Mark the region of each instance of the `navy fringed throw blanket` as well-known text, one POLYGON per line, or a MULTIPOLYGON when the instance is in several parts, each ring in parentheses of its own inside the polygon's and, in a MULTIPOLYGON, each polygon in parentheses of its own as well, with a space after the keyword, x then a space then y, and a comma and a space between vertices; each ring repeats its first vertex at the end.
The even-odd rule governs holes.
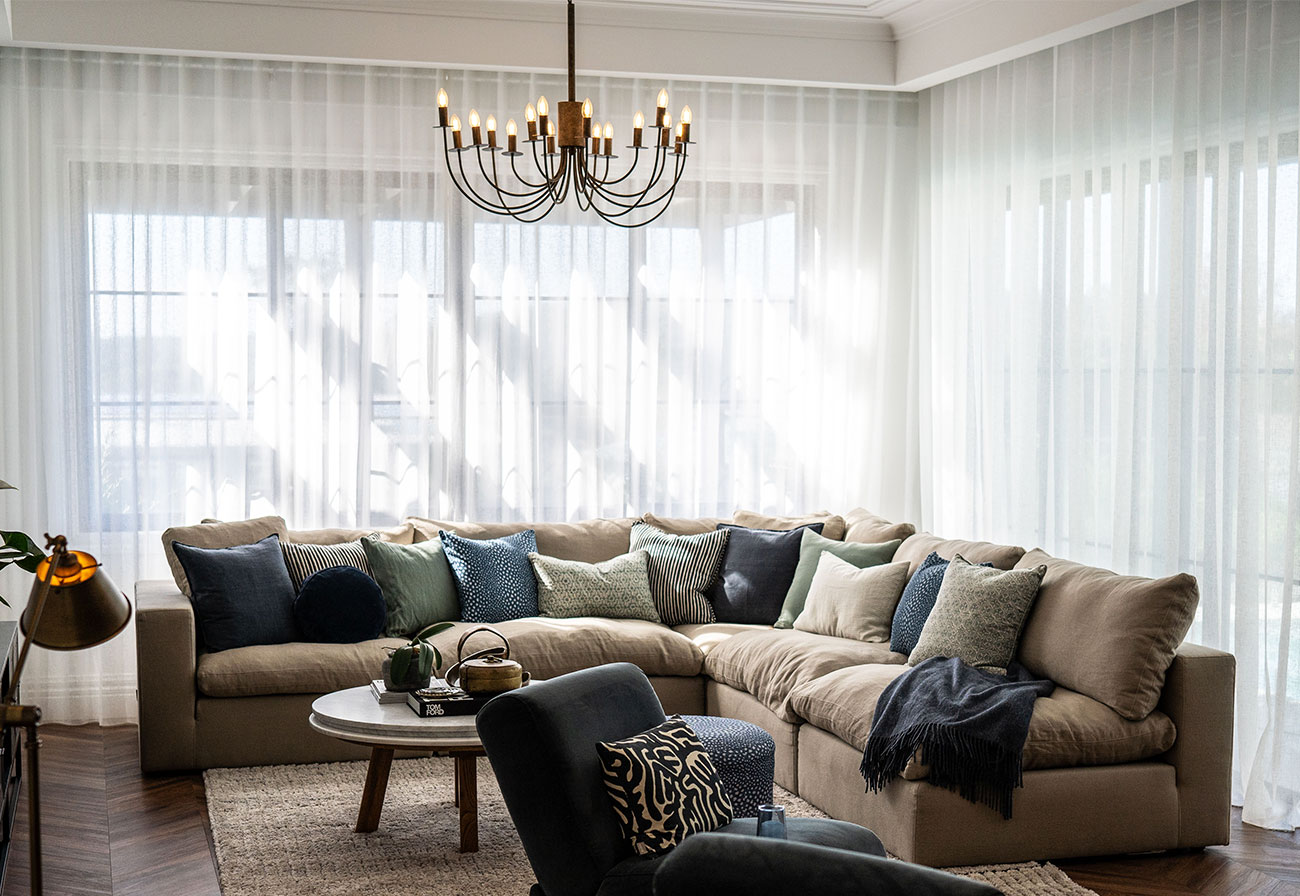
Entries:
POLYGON ((1051 693, 1055 685, 1049 680, 1036 680, 1022 667, 1013 663, 1005 677, 975 668, 955 658, 934 657, 918 664, 890 683, 879 696, 860 771, 870 791, 879 791, 903 771, 912 755, 920 748, 922 760, 930 766, 929 782, 1000 812, 1004 819, 1012 818, 1012 790, 1022 785, 1022 753, 1035 700, 1051 693))

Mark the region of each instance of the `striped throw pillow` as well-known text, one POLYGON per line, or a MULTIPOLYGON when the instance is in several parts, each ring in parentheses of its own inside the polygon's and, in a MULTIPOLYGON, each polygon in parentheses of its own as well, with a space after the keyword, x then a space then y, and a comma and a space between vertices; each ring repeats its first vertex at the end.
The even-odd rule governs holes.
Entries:
POLYGON ((300 590, 305 580, 317 572, 336 566, 352 566, 373 577, 371 569, 360 541, 354 541, 329 545, 282 542, 281 546, 285 562, 296 591, 300 590))
POLYGON ((694 623, 710 623, 715 621, 715 614, 707 593, 718 577, 726 550, 730 530, 724 529, 696 535, 672 535, 643 522, 633 523, 629 551, 645 550, 648 554, 648 574, 651 593, 663 623, 670 626, 694 623))

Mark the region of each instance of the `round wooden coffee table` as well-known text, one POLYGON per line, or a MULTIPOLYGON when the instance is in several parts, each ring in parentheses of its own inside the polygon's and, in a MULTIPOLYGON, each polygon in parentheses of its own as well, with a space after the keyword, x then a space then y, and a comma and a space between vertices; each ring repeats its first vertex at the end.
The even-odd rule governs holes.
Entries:
POLYGON ((358 834, 377 830, 395 749, 406 749, 445 753, 453 756, 455 767, 455 803, 459 811, 461 853, 478 851, 476 757, 485 755, 475 727, 475 715, 461 715, 421 718, 405 704, 379 704, 368 685, 328 693, 314 701, 309 721, 314 730, 339 739, 370 746, 371 754, 355 830, 358 834))

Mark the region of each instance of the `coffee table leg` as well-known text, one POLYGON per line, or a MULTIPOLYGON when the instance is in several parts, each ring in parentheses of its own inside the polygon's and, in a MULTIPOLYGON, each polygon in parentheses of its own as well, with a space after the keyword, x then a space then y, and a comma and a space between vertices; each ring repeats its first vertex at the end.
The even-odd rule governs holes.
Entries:
POLYGON ((355 830, 358 833, 369 833, 377 829, 386 793, 386 789, 394 755, 394 749, 376 746, 372 750, 355 830))
POLYGON ((477 796, 476 757, 473 753, 455 753, 455 775, 460 827, 460 853, 478 852, 477 796))

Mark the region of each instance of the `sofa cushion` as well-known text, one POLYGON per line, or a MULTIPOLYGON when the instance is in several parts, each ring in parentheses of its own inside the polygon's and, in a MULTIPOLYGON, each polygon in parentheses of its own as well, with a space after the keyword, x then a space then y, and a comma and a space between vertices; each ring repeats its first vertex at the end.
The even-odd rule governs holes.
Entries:
POLYGON ((575 522, 555 523, 485 523, 436 521, 412 516, 408 521, 415 527, 415 541, 420 542, 436 538, 441 529, 465 538, 477 540, 490 540, 532 529, 535 534, 538 552, 547 556, 590 563, 607 560, 627 552, 633 519, 594 519, 575 522))
POLYGON ((834 541, 805 528, 800 544, 799 559, 794 576, 782 604, 781 612, 775 624, 775 628, 792 628, 795 619, 802 611, 822 553, 828 552, 858 568, 874 566, 889 562, 902 541, 896 540, 880 543, 854 543, 834 541))
POLYGON ((352 565, 340 565, 323 569, 309 576, 303 583, 293 605, 294 618, 301 638, 307 641, 330 643, 354 643, 377 638, 382 634, 386 618, 386 606, 380 586, 367 574, 352 565))
POLYGON ((172 547, 174 543, 179 542, 194 547, 211 549, 253 544, 273 534, 284 538, 287 530, 284 519, 275 515, 248 520, 235 522, 210 521, 193 526, 171 527, 163 532, 162 541, 170 570, 179 589, 188 597, 193 597, 184 568, 172 547))
MULTIPOLYGON (((1153 712, 1141 721, 1129 721, 1102 703, 1058 685, 1051 695, 1036 700, 1023 755, 1025 770, 1125 763, 1157 756, 1172 747, 1176 733, 1174 724, 1163 712, 1153 712)), ((797 715, 809 723, 831 733, 860 751, 865 748, 879 694, 908 667, 887 665, 865 665, 841 669, 795 687, 790 696, 790 706, 797 715)), ((914 759, 903 776, 912 779, 925 777, 926 768, 914 759)))
POLYGON ((209 697, 238 697, 289 694, 317 694, 364 685, 381 676, 381 665, 387 655, 385 648, 400 647, 406 641, 395 639, 375 639, 351 644, 340 644, 295 642, 279 645, 259 645, 199 655, 197 663, 197 685, 200 693, 209 697))
POLYGON ((296 543, 326 545, 357 541, 371 534, 377 535, 381 540, 398 544, 413 544, 414 526, 408 521, 393 526, 361 528, 328 528, 305 530, 289 530, 284 537, 285 541, 296 543))
POLYGON ((907 564, 900 562, 859 568, 829 552, 824 552, 821 557, 803 610, 796 619, 793 627, 798 630, 871 642, 888 642, 892 616, 906 582, 907 564))
POLYGON ((762 630, 736 634, 714 647, 704 658, 703 670, 714 680, 746 692, 761 702, 785 722, 796 723, 799 717, 789 707, 788 698, 795 686, 841 668, 871 663, 904 664, 906 656, 890 652, 888 644, 859 641, 791 630, 762 630))
POLYGON ((716 580, 722 565, 730 532, 724 529, 693 535, 673 535, 641 521, 633 525, 630 546, 632 551, 645 549, 649 555, 648 567, 651 591, 660 617, 668 625, 714 622, 715 618, 707 593, 716 580))
POLYGON ((916 533, 916 527, 909 523, 894 523, 859 507, 844 515, 846 526, 845 541, 868 543, 878 543, 896 540, 903 541, 916 533))
POLYGON ((820 523, 819 534, 834 541, 843 541, 846 529, 846 523, 844 518, 826 511, 820 511, 800 517, 772 516, 738 509, 733 515, 732 523, 747 528, 780 531, 788 531, 798 529, 820 523))
POLYGON ((803 529, 783 530, 752 529, 732 524, 719 524, 719 529, 726 529, 730 533, 718 578, 708 593, 716 621, 772 625, 777 619, 799 563, 801 542, 804 531, 820 532, 822 523, 816 522, 803 529))
POLYGON ((362 539, 362 545, 373 574, 383 593, 387 611, 384 633, 389 637, 408 637, 434 622, 460 620, 460 604, 454 578, 440 539, 408 545, 385 542, 373 534, 362 539))
POLYGON ((296 590, 300 590, 307 579, 320 571, 334 567, 345 566, 354 568, 369 576, 371 570, 360 541, 326 544, 304 543, 291 543, 282 541, 280 545, 288 572, 296 590))
POLYGON ((734 635, 744 632, 773 630, 771 626, 739 623, 715 623, 687 624, 675 626, 673 630, 688 638, 699 648, 703 655, 707 655, 712 649, 734 635))
POLYGON ((656 623, 661 622, 650 592, 648 573, 648 554, 644 551, 637 551, 594 564, 559 559, 535 553, 528 554, 537 582, 539 615, 556 618, 584 616, 642 619, 656 623))
POLYGON ((173 546, 191 584, 195 618, 202 643, 208 650, 218 651, 252 645, 279 644, 293 641, 296 636, 293 608, 295 590, 284 562, 277 535, 272 534, 254 544, 215 548, 199 548, 176 541, 173 546))
POLYGON ((1038 592, 1046 567, 1042 565, 1024 569, 1004 570, 971 564, 959 554, 948 565, 936 602, 923 627, 916 645, 909 655, 909 666, 934 657, 956 657, 971 666, 1003 676, 1016 653, 1021 631, 1038 592))
POLYGON ((464 538, 445 531, 438 534, 456 580, 462 619, 466 621, 491 623, 536 616, 538 612, 537 583, 527 555, 538 551, 533 530, 524 531, 494 539, 480 540, 464 538))
POLYGON ((721 518, 708 517, 690 518, 661 517, 650 513, 645 513, 639 520, 667 533, 677 535, 691 535, 708 533, 716 530, 719 523, 729 522, 721 518))
POLYGON ((1105 703, 1127 719, 1141 719, 1157 706, 1174 653, 1189 629, 1200 597, 1196 578, 1182 573, 1161 579, 1127 576, 1053 557, 1037 549, 1020 560, 1020 567, 1043 565, 1047 568, 1039 594, 1025 627, 1019 650, 1020 663, 1035 673, 1105 703))
POLYGON ((1014 568, 1025 552, 1022 547, 994 544, 989 542, 942 539, 929 533, 919 533, 905 539, 893 557, 895 561, 908 561, 910 577, 931 552, 937 552, 944 560, 950 560, 959 553, 972 564, 990 563, 995 568, 1009 570, 1014 568))

